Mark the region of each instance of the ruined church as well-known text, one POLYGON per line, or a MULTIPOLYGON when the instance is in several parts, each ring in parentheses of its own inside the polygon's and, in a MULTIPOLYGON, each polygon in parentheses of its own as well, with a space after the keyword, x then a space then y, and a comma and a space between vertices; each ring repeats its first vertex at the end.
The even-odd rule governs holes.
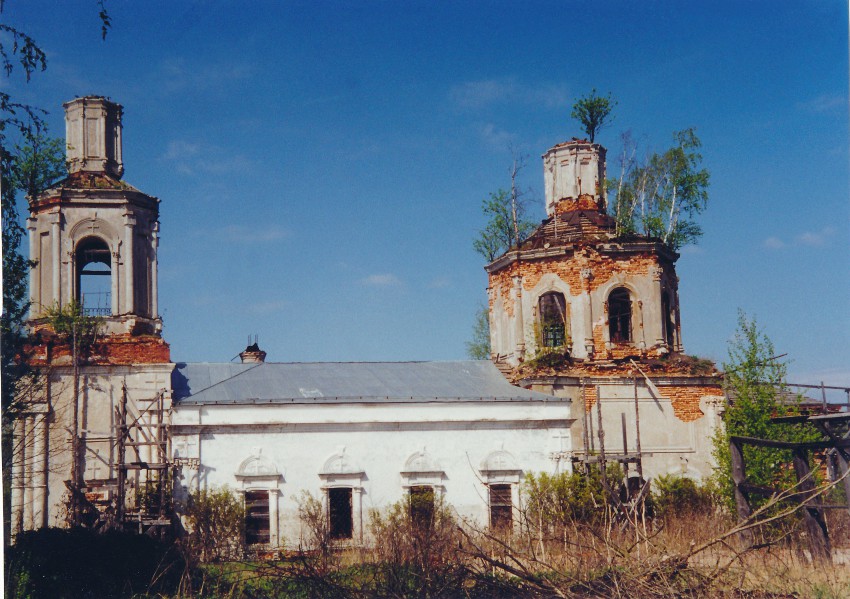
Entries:
POLYGON ((490 527, 511 527, 523 501, 522 480, 526 474, 568 472, 606 456, 623 464, 629 476, 645 479, 671 473, 698 478, 710 473, 710 438, 718 424, 723 395, 714 366, 684 356, 674 252, 655 239, 618 236, 606 209, 604 147, 576 139, 554 146, 543 157, 547 217, 528 239, 487 265, 492 361, 349 363, 275 363, 255 343, 242 352, 238 363, 185 363, 173 358, 164 337, 158 302, 159 200, 123 181, 121 105, 92 95, 65 103, 68 177, 30 201, 29 252, 35 263, 30 279, 32 344, 31 361, 44 375, 27 399, 28 411, 15 423, 12 483, 12 529, 18 531, 77 522, 91 527, 117 525, 140 531, 179 526, 182 505, 193 491, 227 486, 244 499, 246 544, 267 549, 298 546, 305 534, 298 516, 298 501, 306 492, 323 501, 332 536, 342 543, 365 542, 367 514, 412 495, 428 502, 440 498, 461 516, 490 527), (99 321, 97 334, 83 344, 53 329, 50 314, 74 302, 99 321))

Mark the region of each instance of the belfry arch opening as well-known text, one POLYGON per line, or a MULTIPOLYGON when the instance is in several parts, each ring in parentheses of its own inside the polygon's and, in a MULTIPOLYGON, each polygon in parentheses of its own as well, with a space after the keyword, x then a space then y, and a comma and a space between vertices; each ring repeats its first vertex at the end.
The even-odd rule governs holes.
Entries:
POLYGON ((549 292, 540 296, 538 303, 538 314, 540 330, 540 341, 543 347, 550 348, 562 347, 568 345, 569 336, 567 307, 564 294, 556 292, 549 292))
POLYGON ((111 267, 111 252, 106 242, 98 237, 88 237, 78 244, 75 255, 76 273, 76 299, 84 314, 94 316, 100 316, 111 315, 112 272, 111 267))
POLYGON ((671 294, 668 290, 662 293, 662 314, 664 334, 665 341, 669 348, 676 349, 676 330, 674 310, 671 294))
POLYGON ((632 342, 632 302, 628 289, 623 287, 619 287, 610 292, 608 299, 609 338, 612 343, 628 343, 632 342))

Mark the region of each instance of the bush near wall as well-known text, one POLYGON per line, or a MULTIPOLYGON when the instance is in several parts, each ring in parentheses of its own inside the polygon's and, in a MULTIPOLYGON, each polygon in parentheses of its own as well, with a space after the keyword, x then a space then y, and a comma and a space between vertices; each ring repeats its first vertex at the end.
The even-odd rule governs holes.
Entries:
POLYGON ((12 599, 93 599, 130 597, 140 593, 174 592, 184 571, 184 564, 178 552, 169 545, 147 536, 120 532, 97 533, 84 529, 44 529, 21 533, 17 536, 15 545, 5 549, 5 597, 12 599))
POLYGON ((714 512, 716 499, 712 489, 705 485, 701 485, 692 479, 675 475, 663 475, 655 478, 652 482, 652 490, 654 506, 656 515, 661 518, 686 517, 696 514, 709 514, 714 512))

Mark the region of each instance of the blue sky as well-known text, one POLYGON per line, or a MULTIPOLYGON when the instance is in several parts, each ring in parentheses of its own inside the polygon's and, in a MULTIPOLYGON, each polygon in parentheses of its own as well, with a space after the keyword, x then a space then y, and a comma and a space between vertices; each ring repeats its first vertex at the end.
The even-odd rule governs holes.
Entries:
POLYGON ((64 133, 61 103, 81 94, 107 95, 124 106, 125 180, 161 199, 160 306, 175 361, 229 361, 254 333, 274 361, 463 359, 477 305, 485 299, 486 275, 471 242, 481 225, 480 202, 490 192, 509 185, 510 144, 529 156, 522 183, 531 190, 533 217, 543 217, 541 153, 580 132, 568 116, 573 99, 594 87, 617 97, 616 121, 598 138, 616 156, 620 133, 629 128, 649 149, 665 149, 674 130, 696 126, 712 181, 700 245, 683 249, 678 268, 686 352, 723 360, 740 309, 755 315, 780 352, 790 354, 793 379, 850 384, 848 241, 848 16, 845 2, 362 2, 138 2, 107 0, 113 26, 105 42, 100 40, 96 1, 7 0, 2 19, 32 35, 48 53, 48 69, 26 84, 20 71, 1 83, 16 99, 47 108, 53 135, 64 133))

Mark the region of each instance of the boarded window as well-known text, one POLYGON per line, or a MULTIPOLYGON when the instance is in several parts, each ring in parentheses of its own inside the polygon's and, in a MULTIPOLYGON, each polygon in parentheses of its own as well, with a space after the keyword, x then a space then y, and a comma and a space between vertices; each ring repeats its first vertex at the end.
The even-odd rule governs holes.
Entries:
POLYGON ((567 334, 567 313, 564 295, 560 293, 551 292, 541 295, 538 301, 538 310, 542 341, 542 346, 552 348, 566 346, 567 334))
POLYGON ((352 488, 332 488, 328 490, 328 502, 330 534, 331 538, 338 539, 347 539, 352 538, 353 534, 352 499, 352 488))
POLYGON ((433 488, 428 486, 416 486, 409 489, 409 509, 411 521, 414 526, 420 529, 430 529, 434 513, 435 500, 435 496, 433 488))
POLYGON ((490 528, 494 530, 503 530, 512 528, 512 502, 511 485, 507 484, 490 484, 489 488, 490 528))
POLYGON ((622 287, 613 290, 610 294, 608 300, 608 313, 610 341, 614 343, 626 343, 632 341, 632 304, 628 290, 622 287))
POLYGON ((269 491, 246 491, 245 496, 245 530, 246 544, 251 545, 266 544, 270 543, 269 493, 269 491))
POLYGON ((102 239, 95 237, 88 237, 78 245, 75 256, 77 281, 77 300, 85 315, 111 315, 111 253, 106 243, 102 239))

